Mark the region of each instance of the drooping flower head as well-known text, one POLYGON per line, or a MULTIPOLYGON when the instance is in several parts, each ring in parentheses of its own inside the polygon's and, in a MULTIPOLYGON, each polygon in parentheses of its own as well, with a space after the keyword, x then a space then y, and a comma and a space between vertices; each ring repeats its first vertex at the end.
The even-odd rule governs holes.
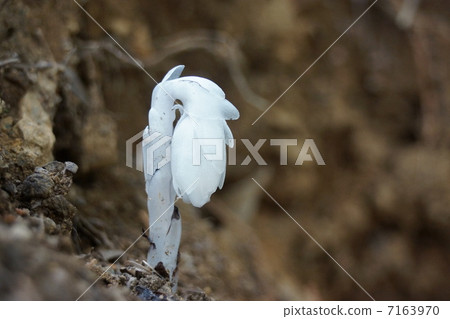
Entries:
POLYGON ((174 129, 171 145, 171 167, 174 191, 186 202, 198 207, 203 206, 210 198, 217 188, 222 188, 224 182, 226 170, 226 144, 233 147, 233 135, 225 120, 234 120, 239 118, 239 112, 225 97, 225 93, 213 82, 203 77, 190 76, 178 78, 181 73, 180 67, 176 67, 169 72, 161 83, 156 87, 164 98, 169 98, 181 101, 182 105, 175 105, 180 111, 181 115, 174 129))

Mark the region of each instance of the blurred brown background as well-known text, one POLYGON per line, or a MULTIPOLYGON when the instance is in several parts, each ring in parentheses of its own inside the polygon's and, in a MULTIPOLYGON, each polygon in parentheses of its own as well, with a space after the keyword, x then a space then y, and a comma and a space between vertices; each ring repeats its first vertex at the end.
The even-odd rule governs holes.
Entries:
MULTIPOLYGON (((259 152, 269 165, 229 166, 224 189, 213 195, 211 202, 199 210, 181 204, 183 230, 180 271, 180 291, 203 291, 212 298, 230 300, 286 299, 367 300, 368 296, 251 180, 255 178, 342 266, 377 300, 449 300, 450 152, 450 76, 448 60, 450 49, 450 5, 449 1, 380 0, 253 126, 259 115, 289 87, 372 2, 364 0, 332 1, 323 0, 243 1, 78 1, 158 82, 173 65, 186 64, 184 75, 204 76, 216 82, 242 114, 238 121, 228 122, 236 139, 268 139, 259 152), (313 138, 327 165, 323 167, 310 162, 298 167, 294 164, 305 138, 313 138), (299 146, 290 146, 287 166, 279 165, 279 147, 269 145, 269 139, 299 139, 299 146)), ((153 83, 73 1, 18 1, 0 0, 0 180, 1 184, 0 291, 2 299, 75 299, 95 277, 80 257, 104 250, 125 250, 147 225, 143 174, 125 166, 125 141, 147 126, 147 116, 153 83), (30 225, 22 226, 21 199, 14 191, 35 166, 53 160, 72 161, 81 166, 67 199, 77 208, 77 216, 96 225, 102 241, 82 239, 83 245, 74 250, 68 234, 44 232, 38 236, 30 225), (55 276, 49 265, 59 269, 63 296, 35 279, 35 271, 55 276), (24 267, 22 258, 30 258, 43 267, 24 267), (40 248, 29 253, 30 244, 40 248), (66 264, 61 255, 74 262, 66 264)), ((90 296, 94 299, 127 299, 128 292, 119 283, 90 296)), ((120 261, 145 259, 148 243, 143 239, 120 261)), ((237 143, 238 165, 248 154, 242 142, 237 143)), ((108 265, 107 258, 96 257, 101 267, 108 265)), ((26 214, 34 215, 32 206, 26 214)))

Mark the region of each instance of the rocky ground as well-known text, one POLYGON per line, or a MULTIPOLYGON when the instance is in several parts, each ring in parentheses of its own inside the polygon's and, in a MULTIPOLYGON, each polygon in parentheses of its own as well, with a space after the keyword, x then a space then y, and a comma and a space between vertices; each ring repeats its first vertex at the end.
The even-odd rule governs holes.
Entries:
MULTIPOLYGON (((447 61, 450 43, 449 4, 440 0, 420 1, 417 10, 400 0, 380 1, 254 125, 250 125, 371 3, 367 1, 145 1, 79 1, 82 6, 158 80, 174 65, 186 64, 185 75, 206 76, 220 85, 241 114, 241 120, 229 123, 237 139, 248 138, 254 143, 261 138, 313 138, 327 165, 294 165, 302 144, 289 148, 288 165, 279 166, 279 148, 265 143, 259 152, 269 165, 229 166, 225 185, 202 210, 179 203, 183 224, 180 263, 179 292, 172 297, 167 282, 144 263, 149 244, 142 232, 148 227, 143 174, 125 165, 125 141, 145 127, 151 91, 155 85, 73 1, 0 0, 0 300, 237 300, 350 299, 365 300, 369 298, 250 178, 257 180, 375 299, 449 299, 450 240, 447 231, 450 225, 450 129, 450 74, 447 61)), ((242 142, 237 142, 237 164, 248 155, 242 142)))

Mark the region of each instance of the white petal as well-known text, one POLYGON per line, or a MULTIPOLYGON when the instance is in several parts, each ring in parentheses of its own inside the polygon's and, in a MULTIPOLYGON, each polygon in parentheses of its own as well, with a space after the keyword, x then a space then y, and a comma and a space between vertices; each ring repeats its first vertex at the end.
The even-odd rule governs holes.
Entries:
POLYGON ((234 142, 233 135, 229 127, 225 121, 223 121, 223 125, 225 137, 225 142, 230 148, 234 147, 234 142))
POLYGON ((206 79, 195 77, 187 77, 191 79, 186 81, 186 77, 171 80, 160 84, 164 90, 181 101, 183 104, 183 109, 191 115, 191 116, 206 119, 237 119, 239 116, 239 112, 229 101, 224 98, 224 94, 220 94, 221 91, 219 87, 216 88, 214 83, 206 79))
POLYGON ((161 82, 165 82, 166 81, 175 79, 180 77, 181 74, 184 69, 185 66, 183 65, 179 65, 173 68, 168 72, 167 73, 161 82))
POLYGON ((225 98, 225 94, 223 90, 216 84, 212 81, 208 79, 202 77, 192 76, 186 76, 181 79, 184 81, 190 81, 196 83, 211 93, 217 95, 222 98, 225 98))
POLYGON ((222 187, 225 175, 226 163, 225 145, 223 142, 225 137, 225 133, 221 121, 196 119, 196 124, 193 119, 184 114, 179 121, 174 131, 172 142, 172 152, 171 163, 173 179, 173 186, 178 195, 182 197, 185 202, 192 203, 195 207, 200 207, 210 200, 210 196, 215 192, 218 187, 222 187), (202 155, 215 153, 215 147, 201 147, 200 165, 195 165, 193 160, 194 156, 193 141, 196 138, 208 138, 221 139, 222 143, 223 158, 219 160, 208 160, 202 155))

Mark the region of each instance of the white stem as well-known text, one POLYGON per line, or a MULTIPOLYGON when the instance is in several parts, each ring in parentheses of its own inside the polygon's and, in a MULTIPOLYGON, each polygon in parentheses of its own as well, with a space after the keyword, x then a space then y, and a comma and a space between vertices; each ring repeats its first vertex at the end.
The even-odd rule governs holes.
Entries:
MULTIPOLYGON (((173 122, 175 118, 175 113, 172 109, 174 101, 161 86, 157 84, 152 95, 152 104, 149 114, 149 125, 144 132, 143 141, 143 158, 146 187, 148 198, 147 202, 150 226, 149 233, 150 248, 148 253, 147 262, 162 275, 169 278, 172 284, 172 291, 175 292, 177 288, 177 276, 178 254, 181 235, 181 218, 178 210, 174 205, 176 193, 173 189, 171 167, 167 160, 170 155, 171 140, 173 133, 173 122)), ((179 76, 183 68, 179 66, 169 71, 163 81, 179 76)))

